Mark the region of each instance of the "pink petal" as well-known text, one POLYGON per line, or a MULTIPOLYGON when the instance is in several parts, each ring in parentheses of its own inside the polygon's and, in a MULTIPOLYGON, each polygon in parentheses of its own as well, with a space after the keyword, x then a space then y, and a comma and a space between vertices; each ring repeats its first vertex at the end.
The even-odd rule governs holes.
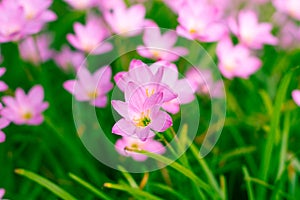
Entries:
POLYGON ((127 118, 128 118, 128 104, 127 102, 123 102, 118 100, 112 100, 111 103, 113 107, 122 117, 127 118))
POLYGON ((120 119, 113 127, 112 129, 112 133, 119 135, 126 136, 130 136, 134 134, 135 133, 135 129, 136 129, 135 125, 131 123, 131 122, 124 119, 120 119))
MULTIPOLYGON (((0 132, 0 143, 2 143, 6 140, 6 136, 1 130, 0 132)), ((4 190, 2 189, 0 189, 0 200, 2 198, 4 194, 4 190)))
POLYGON ((29 91, 28 96, 28 97, 32 104, 36 105, 37 104, 41 103, 43 101, 44 97, 44 91, 42 86, 38 85, 36 86, 35 86, 29 91))
POLYGON ((153 130, 158 132, 162 132, 166 130, 171 126, 172 126, 172 119, 166 112, 160 111, 155 112, 157 113, 153 113, 152 117, 151 115, 151 120, 152 120, 150 125, 149 125, 153 130))
POLYGON ((295 102, 299 107, 300 105, 300 90, 294 90, 292 93, 292 97, 295 102))

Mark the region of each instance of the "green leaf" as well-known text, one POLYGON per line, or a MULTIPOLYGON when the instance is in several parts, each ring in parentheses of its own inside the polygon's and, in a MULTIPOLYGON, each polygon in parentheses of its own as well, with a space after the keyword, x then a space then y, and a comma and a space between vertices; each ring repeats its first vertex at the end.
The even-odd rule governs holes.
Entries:
POLYGON ((46 188, 53 193, 59 197, 66 200, 76 200, 76 198, 58 186, 50 181, 32 172, 22 169, 16 169, 15 172, 16 173, 25 177, 37 183, 46 188))

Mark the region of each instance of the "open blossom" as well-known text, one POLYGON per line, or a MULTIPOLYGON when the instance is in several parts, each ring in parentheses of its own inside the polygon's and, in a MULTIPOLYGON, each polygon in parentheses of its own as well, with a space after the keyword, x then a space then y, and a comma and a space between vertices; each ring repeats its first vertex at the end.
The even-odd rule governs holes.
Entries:
MULTIPOLYGON (((0 82, 0 92, 6 91, 8 88, 7 84, 5 82, 1 81, 0 82)), ((2 67, 0 67, 0 76, 1 78, 6 71, 6 68, 2 67)))
POLYGON ((115 148, 119 154, 120 154, 127 157, 131 157, 135 160, 141 162, 146 160, 147 156, 145 155, 126 150, 126 149, 137 150, 144 150, 152 153, 161 154, 165 153, 166 149, 165 148, 160 142, 156 141, 152 138, 148 138, 146 141, 142 141, 139 139, 133 137, 129 137, 123 136, 121 139, 117 140, 116 145, 115 143, 115 148))
POLYGON ((62 68, 63 70, 67 71, 70 69, 78 69, 82 64, 83 66, 85 58, 82 52, 72 51, 69 46, 65 45, 62 48, 61 52, 55 54, 54 59, 54 60, 58 66, 62 68))
POLYGON ((253 11, 249 10, 240 11, 238 15, 238 20, 236 21, 232 18, 229 19, 229 25, 231 29, 232 32, 239 38, 240 42, 250 48, 256 49, 260 49, 262 48, 264 44, 269 44, 273 45, 277 44, 277 38, 274 37, 271 33, 272 28, 272 24, 268 23, 259 23, 257 14, 253 11))
POLYGON ((32 0, 34 1, 26 0, 4 0, 0 2, 0 43, 4 42, 17 41, 29 35, 37 33, 41 30, 46 22, 52 21, 56 19, 56 15, 51 11, 47 9, 51 4, 53 0, 32 0))
POLYGON ((299 106, 300 106, 300 90, 294 90, 292 93, 292 97, 295 103, 299 106))
POLYGON ((137 51, 142 57, 158 60, 163 60, 170 61, 170 62, 178 60, 179 57, 185 55, 189 52, 186 48, 182 47, 174 47, 175 44, 177 40, 177 36, 176 32, 172 31, 168 31, 165 33, 161 35, 160 33, 160 29, 157 27, 152 27, 154 28, 149 28, 145 29, 144 33, 143 40, 145 46, 139 46, 137 47, 137 51))
POLYGON ((146 11, 144 6, 140 4, 138 4, 132 6, 128 8, 124 7, 114 7, 116 8, 112 12, 108 11, 104 12, 104 17, 106 21, 109 25, 114 33, 119 34, 126 36, 134 36, 140 33, 147 22, 145 18, 146 11))
POLYGON ((5 192, 5 190, 1 188, 0 191, 0 198, 1 200, 4 196, 5 192))
POLYGON ((49 105, 48 102, 43 102, 44 96, 44 91, 41 85, 37 85, 32 88, 27 96, 22 88, 18 88, 15 93, 15 98, 8 96, 3 97, 3 101, 5 106, 1 112, 2 116, 7 119, 18 125, 24 124, 33 125, 38 125, 42 123, 44 119, 42 113, 44 111, 48 108, 49 105))
POLYGON ((223 37, 227 34, 227 29, 223 22, 221 21, 220 16, 221 18, 221 13, 216 7, 205 2, 205 0, 189 0, 180 8, 178 20, 179 24, 176 30, 178 34, 189 39, 196 39, 200 41, 206 42, 210 42, 217 41, 223 37))
POLYGON ((194 92, 200 94, 205 95, 209 95, 213 98, 220 98, 224 97, 223 85, 222 81, 214 81, 213 76, 211 70, 207 69, 199 69, 192 67, 186 73, 186 77, 188 81, 189 81, 194 92))
POLYGON ((20 54, 23 60, 29 61, 35 65, 48 61, 53 55, 54 51, 49 48, 51 41, 52 43, 52 39, 51 35, 45 34, 41 35, 36 36, 38 37, 32 38, 34 37, 29 37, 25 39, 19 44, 19 48, 20 54))
POLYGON ((97 4, 97 0, 63 0, 67 3, 73 8, 77 10, 86 10, 96 6, 97 4))
POLYGON ((254 73, 260 68, 262 64, 260 60, 256 57, 252 55, 250 50, 244 46, 240 44, 234 46, 230 40, 231 39, 224 39, 218 43, 217 49, 217 53, 219 60, 219 69, 223 76, 230 79, 234 77, 248 78, 248 77, 254 73))
POLYGON ((286 14, 295 19, 300 20, 300 1, 298 0, 273 0, 273 3, 276 8, 278 11, 286 14))
POLYGON ((279 35, 279 44, 282 48, 289 49, 300 48, 300 26, 297 26, 297 24, 291 21, 288 21, 281 25, 281 27, 279 35))
POLYGON ((92 74, 84 67, 80 68, 77 73, 78 80, 70 80, 65 82, 63 86, 69 92, 75 96, 76 100, 81 101, 86 101, 90 102, 90 104, 95 106, 98 107, 105 107, 107 103, 107 94, 113 87, 113 85, 110 80, 111 80, 112 72, 111 68, 108 66, 104 66, 106 67, 102 67, 92 74))
POLYGON ((160 110, 161 105, 163 98, 164 93, 158 92, 153 94, 145 93, 149 87, 155 87, 156 84, 142 85, 138 85, 133 82, 129 82, 126 89, 125 94, 125 102, 117 100, 112 100, 112 106, 123 118, 121 119, 113 126, 112 131, 114 133, 123 136, 130 136, 138 138, 144 141, 150 137, 152 137, 156 134, 152 131, 162 132, 169 128, 172 124, 172 118, 165 112, 160 110))
POLYGON ((102 20, 98 17, 95 15, 89 15, 87 19, 86 25, 83 25, 77 22, 74 25, 74 29, 75 35, 71 34, 67 34, 67 39, 71 45, 80 50, 86 53, 97 54, 102 54, 111 51, 113 47, 109 42, 105 42, 104 40, 109 36, 109 32, 108 31, 104 25, 102 20))

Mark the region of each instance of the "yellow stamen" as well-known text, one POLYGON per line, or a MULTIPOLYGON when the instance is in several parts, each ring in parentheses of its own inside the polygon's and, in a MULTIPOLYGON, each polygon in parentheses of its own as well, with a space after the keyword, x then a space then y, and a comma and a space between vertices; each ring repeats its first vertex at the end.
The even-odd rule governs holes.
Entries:
POLYGON ((28 120, 32 118, 33 117, 32 113, 28 112, 27 112, 23 114, 22 117, 23 119, 28 120))
POLYGON ((149 97, 150 97, 154 94, 155 90, 153 89, 152 88, 150 93, 149 94, 149 90, 150 89, 146 88, 146 96, 149 97))
POLYGON ((96 91, 92 91, 94 92, 90 92, 88 93, 88 97, 92 99, 96 99, 99 95, 96 91))

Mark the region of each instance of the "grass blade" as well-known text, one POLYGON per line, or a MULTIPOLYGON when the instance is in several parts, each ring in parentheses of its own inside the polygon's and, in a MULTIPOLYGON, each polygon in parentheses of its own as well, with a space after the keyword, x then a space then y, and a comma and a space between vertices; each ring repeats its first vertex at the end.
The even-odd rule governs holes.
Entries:
POLYGON ((248 194, 248 199, 250 200, 254 200, 255 198, 254 199, 254 194, 251 182, 249 179, 250 177, 249 173, 246 167, 244 165, 242 168, 244 175, 246 183, 247 190, 248 194))
POLYGON ((89 183, 85 181, 77 176, 71 173, 69 173, 70 178, 72 179, 83 186, 87 189, 94 193, 96 195, 100 198, 106 200, 111 200, 113 199, 109 197, 102 192, 100 191, 95 187, 89 183))
POLYGON ((58 186, 50 181, 32 172, 22 169, 16 169, 15 172, 16 173, 29 179, 35 182, 44 187, 50 191, 54 194, 63 199, 68 200, 76 200, 76 198, 58 186))

